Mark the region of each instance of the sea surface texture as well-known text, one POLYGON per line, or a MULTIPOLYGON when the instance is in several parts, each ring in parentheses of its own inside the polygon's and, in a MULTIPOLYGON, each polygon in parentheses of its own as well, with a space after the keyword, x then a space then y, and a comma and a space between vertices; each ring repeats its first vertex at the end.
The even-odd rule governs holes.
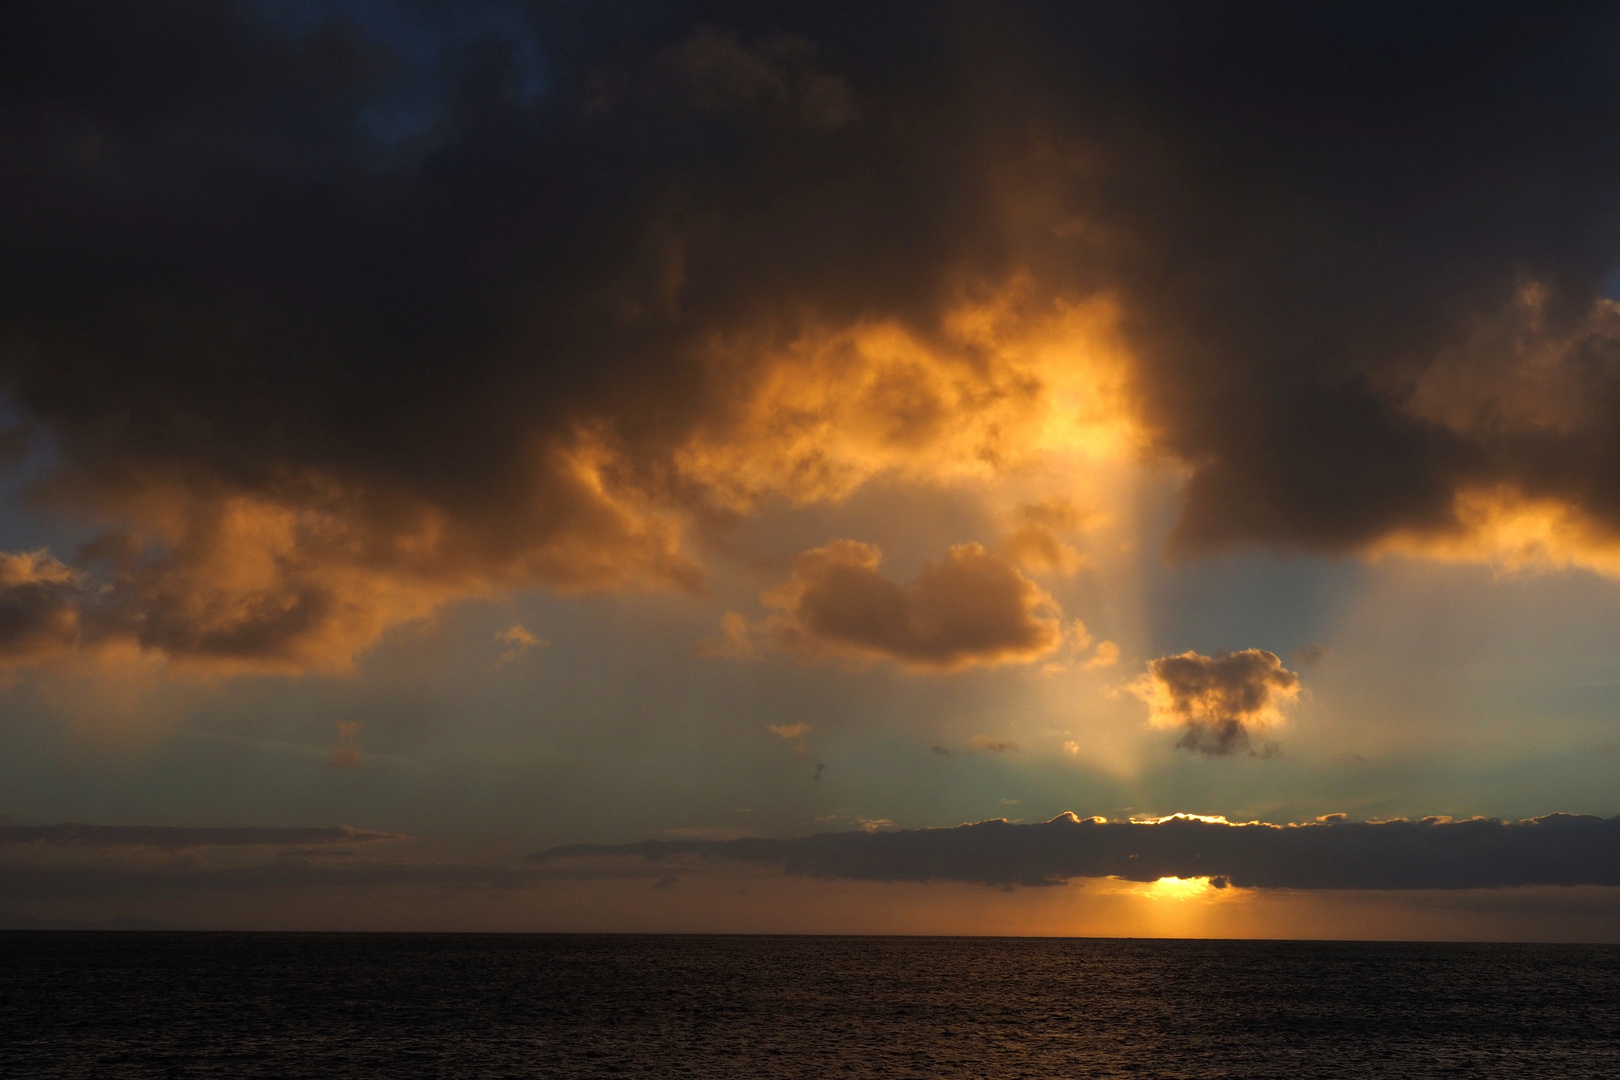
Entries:
POLYGON ((1617 947, 1161 941, 749 937, 26 933, 0 934, 0 1076, 8 1078, 465 1078, 688 1077, 697 1078, 1514 1077, 1518 1080, 1620 1076, 1620 951, 1617 947))

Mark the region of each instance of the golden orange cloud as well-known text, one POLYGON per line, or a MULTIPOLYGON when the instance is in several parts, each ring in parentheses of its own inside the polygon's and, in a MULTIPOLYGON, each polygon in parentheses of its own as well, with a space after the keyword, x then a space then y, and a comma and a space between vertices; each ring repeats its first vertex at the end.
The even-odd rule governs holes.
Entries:
MULTIPOLYGON (((767 496, 782 495, 797 503, 841 499, 877 476, 932 483, 972 477, 995 477, 1059 455, 1114 461, 1130 455, 1141 440, 1127 395, 1127 356, 1117 334, 1118 307, 1111 299, 1038 300, 1031 279, 1022 275, 984 297, 963 300, 944 316, 945 333, 932 341, 896 322, 862 322, 840 328, 812 325, 783 342, 767 331, 714 343, 708 361, 720 380, 742 388, 716 418, 701 425, 674 454, 675 469, 719 505, 743 513, 767 496)), ((1049 529, 1060 522, 1034 520, 1049 529)))
POLYGON ((766 592, 764 602, 773 612, 761 628, 786 649, 808 659, 835 657, 853 660, 886 659, 917 671, 951 672, 970 667, 1034 661, 1056 649, 1063 637, 1060 608, 1046 591, 974 542, 950 548, 942 562, 925 564, 916 581, 902 586, 877 572, 882 553, 872 545, 840 539, 797 557, 788 581, 766 592))
POLYGON ((1279 705, 1296 699, 1301 689, 1298 675, 1284 668, 1277 655, 1256 648, 1207 657, 1192 651, 1151 661, 1147 673, 1128 687, 1150 705, 1150 725, 1185 729, 1177 745, 1211 756, 1225 756, 1241 751, 1266 752, 1255 742, 1283 720, 1279 705))
POLYGON ((1447 561, 1481 563, 1510 573, 1580 569, 1620 579, 1620 534, 1570 501, 1549 497, 1531 498, 1508 484, 1483 488, 1464 488, 1455 495, 1452 505, 1453 525, 1449 528, 1424 531, 1402 531, 1385 538, 1371 547, 1369 555, 1403 555, 1447 561))

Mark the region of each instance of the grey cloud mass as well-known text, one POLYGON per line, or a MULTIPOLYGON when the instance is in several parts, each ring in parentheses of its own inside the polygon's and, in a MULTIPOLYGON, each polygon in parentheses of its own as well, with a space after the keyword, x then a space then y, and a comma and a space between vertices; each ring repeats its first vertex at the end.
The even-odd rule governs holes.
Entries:
POLYGON ((1146 883, 1165 877, 1209 877, 1242 888, 1370 890, 1460 889, 1542 885, 1620 885, 1620 819, 1559 814, 1513 822, 1492 819, 1361 822, 1334 820, 1294 825, 1232 824, 1181 816, 1148 823, 1102 821, 1065 814, 1046 822, 1020 825, 997 819, 951 828, 817 834, 787 839, 750 838, 725 841, 651 840, 633 844, 563 846, 533 856, 540 863, 592 857, 637 857, 651 861, 692 857, 777 866, 796 876, 874 881, 951 881, 1001 885, 1053 886, 1073 878, 1111 877, 1146 883))
POLYGON ((258 846, 322 846, 372 843, 405 839, 404 835, 355 828, 350 826, 310 828, 123 826, 64 823, 51 825, 0 825, 0 846, 28 845, 48 847, 127 848, 141 847, 172 851, 217 846, 247 847, 258 846))
MULTIPOLYGON (((184 661, 253 667, 344 666, 393 623, 503 588, 695 587, 703 574, 680 545, 680 516, 728 512, 680 453, 699 431, 723 445, 775 357, 816 329, 886 324, 945 349, 947 313, 966 294, 1028 279, 1027 304, 1110 296, 1132 356, 1130 402, 1157 450, 1190 469, 1174 546, 1189 553, 1241 542, 1350 551, 1401 536, 1455 537, 1483 527, 1477 508, 1522 501, 1566 507, 1597 541, 1620 537, 1620 317, 1605 293, 1620 262, 1620 12, 1607 3, 893 3, 503 3, 503 18, 480 18, 484 4, 287 5, 15 0, 0 7, 0 388, 20 439, 45 458, 30 496, 103 532, 80 551, 56 553, 83 580, 3 586, 0 659, 14 661, 109 638, 184 661)), ((908 392, 891 408, 884 438, 919 453, 954 420, 908 392)), ((969 411, 1010 391, 960 399, 969 411)))

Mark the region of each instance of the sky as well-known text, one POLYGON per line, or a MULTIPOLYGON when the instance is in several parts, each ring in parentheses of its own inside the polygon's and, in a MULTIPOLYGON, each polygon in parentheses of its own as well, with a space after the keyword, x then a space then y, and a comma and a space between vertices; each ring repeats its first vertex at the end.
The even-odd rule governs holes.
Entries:
POLYGON ((1600 3, 549 3, 401 0, 13 0, 0 17, 0 925, 272 929, 764 932, 1620 940, 1620 42, 1620 12, 1600 3))

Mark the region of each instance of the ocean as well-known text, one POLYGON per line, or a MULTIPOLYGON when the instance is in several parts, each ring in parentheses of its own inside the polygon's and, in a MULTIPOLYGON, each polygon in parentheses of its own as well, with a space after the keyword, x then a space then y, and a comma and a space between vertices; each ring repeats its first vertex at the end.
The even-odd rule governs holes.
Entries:
POLYGON ((37 1078, 443 1078, 984 1078, 1513 1077, 1518 1080, 1620 1076, 1620 946, 1139 940, 669 936, 103 933, 35 931, 0 934, 0 1078, 37 1078))

